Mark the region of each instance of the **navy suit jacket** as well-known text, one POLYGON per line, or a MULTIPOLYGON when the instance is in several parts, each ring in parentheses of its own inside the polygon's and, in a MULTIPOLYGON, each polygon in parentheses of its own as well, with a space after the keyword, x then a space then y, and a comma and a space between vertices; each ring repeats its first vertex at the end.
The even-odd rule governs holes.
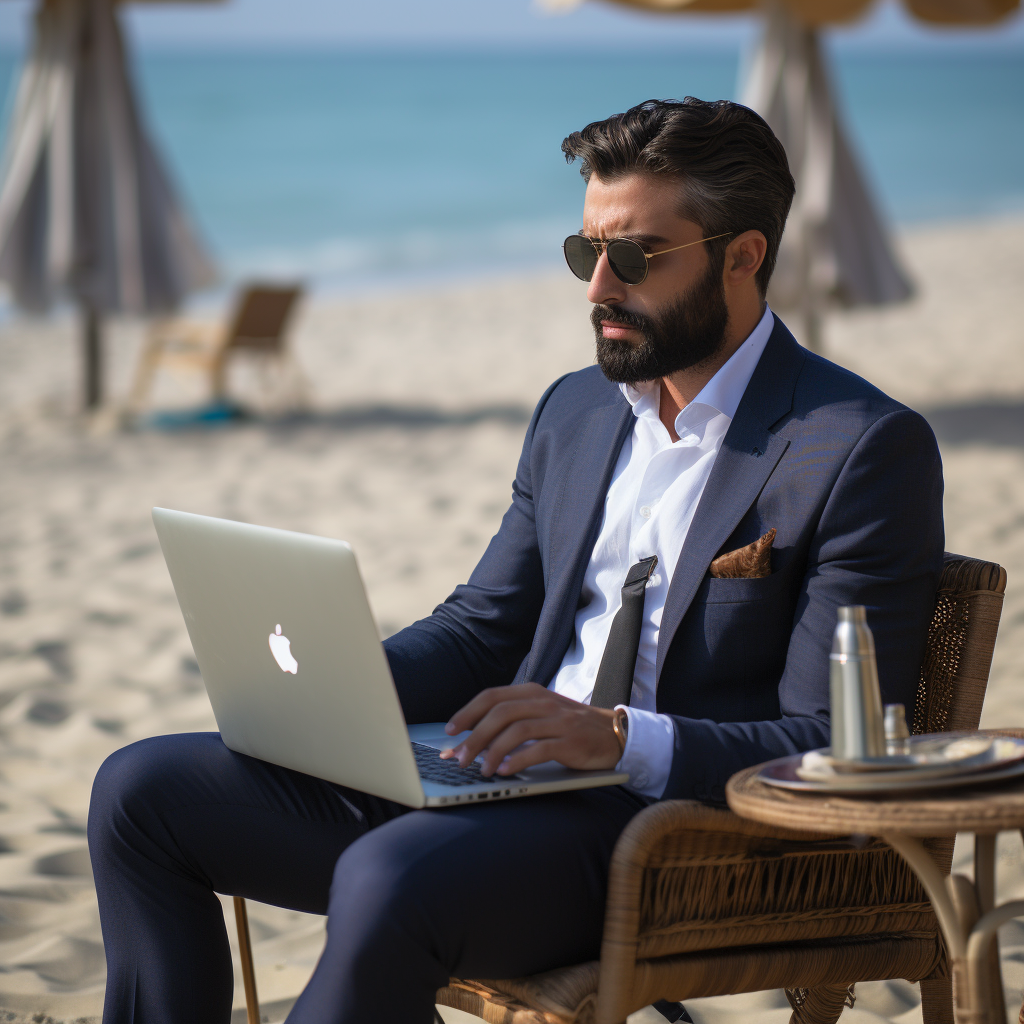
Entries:
MULTIPOLYGON (((829 743, 829 653, 839 605, 864 604, 874 634, 883 700, 912 707, 944 552, 941 463, 933 433, 924 419, 855 375, 801 348, 778 319, 722 444, 672 575, 659 637, 657 709, 673 717, 676 751, 664 796, 719 802, 728 777, 745 766, 829 743), (757 579, 712 579, 707 570, 715 556, 747 544, 775 527, 771 576, 757 579)), ((607 488, 622 445, 633 427, 634 413, 618 387, 593 366, 557 380, 544 394, 530 422, 513 487, 512 504, 471 577, 429 616, 384 641, 405 716, 410 723, 446 720, 483 688, 530 680, 548 685, 571 642, 584 576, 600 526, 607 488)))

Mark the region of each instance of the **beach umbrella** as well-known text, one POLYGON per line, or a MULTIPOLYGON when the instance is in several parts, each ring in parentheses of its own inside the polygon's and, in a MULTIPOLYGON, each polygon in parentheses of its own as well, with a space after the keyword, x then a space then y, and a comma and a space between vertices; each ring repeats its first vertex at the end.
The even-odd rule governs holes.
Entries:
MULTIPOLYGON (((819 31, 823 26, 851 21, 865 13, 874 0, 611 0, 621 5, 668 13, 720 13, 762 11, 765 27, 741 91, 741 101, 761 114, 784 144, 798 188, 783 239, 768 299, 775 309, 797 311, 803 320, 803 339, 810 348, 821 349, 821 315, 826 307, 874 305, 903 301, 912 293, 911 283, 892 246, 886 226, 843 127, 819 31)), ((986 25, 999 21, 1018 8, 1020 0, 904 0, 907 9, 917 20, 944 25, 986 25)), ((577 0, 547 0, 551 6, 563 9, 577 0)))
POLYGON ((886 228, 843 129, 817 30, 796 18, 781 2, 767 8, 765 29, 741 94, 741 101, 764 117, 785 147, 797 187, 770 288, 769 301, 775 309, 797 311, 802 316, 804 344, 821 351, 821 318, 825 305, 857 306, 886 304, 906 300, 913 289, 891 245, 886 228))
POLYGON ((41 313, 63 298, 72 300, 81 310, 85 407, 95 408, 102 401, 102 319, 111 313, 158 314, 174 310, 188 292, 214 282, 214 269, 186 215, 142 123, 129 74, 114 0, 41 0, 35 15, 35 37, 17 89, 0 174, 0 275, 20 309, 41 313))

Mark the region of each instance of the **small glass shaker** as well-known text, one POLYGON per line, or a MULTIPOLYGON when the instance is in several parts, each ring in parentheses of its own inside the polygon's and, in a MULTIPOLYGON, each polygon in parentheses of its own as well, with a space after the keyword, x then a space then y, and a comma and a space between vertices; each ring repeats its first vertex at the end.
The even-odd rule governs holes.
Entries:
POLYGON ((884 705, 884 728, 887 756, 906 756, 909 752, 909 732, 906 720, 904 704, 896 704, 884 705))

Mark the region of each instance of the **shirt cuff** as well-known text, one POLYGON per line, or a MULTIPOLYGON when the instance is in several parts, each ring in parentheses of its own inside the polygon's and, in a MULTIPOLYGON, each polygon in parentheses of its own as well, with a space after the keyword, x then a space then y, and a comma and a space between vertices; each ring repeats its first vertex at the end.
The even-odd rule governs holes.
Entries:
POLYGON ((627 711, 628 727, 626 747, 617 766, 617 771, 628 772, 630 780, 626 788, 648 798, 659 799, 664 791, 669 778, 674 752, 674 728, 670 716, 620 705, 627 711))

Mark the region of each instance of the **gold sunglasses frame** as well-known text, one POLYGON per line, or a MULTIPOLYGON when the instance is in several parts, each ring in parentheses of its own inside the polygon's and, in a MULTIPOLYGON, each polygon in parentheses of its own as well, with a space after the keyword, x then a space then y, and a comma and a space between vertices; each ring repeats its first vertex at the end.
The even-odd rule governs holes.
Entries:
MULTIPOLYGON (((711 236, 665 250, 653 253, 644 252, 639 242, 629 238, 596 239, 579 233, 571 237, 577 237, 588 240, 598 253, 598 262, 605 253, 609 245, 615 242, 625 242, 636 246, 644 256, 647 261, 658 255, 666 254, 672 252, 698 244, 735 234, 735 232, 726 232, 715 236, 711 236)), ((643 284, 650 269, 647 265, 643 278, 639 281, 634 283, 623 281, 619 274, 615 274, 618 280, 630 287, 643 284)), ((565 243, 563 242, 562 247, 564 256, 565 243)), ((580 281, 584 279, 577 277, 580 281)))

